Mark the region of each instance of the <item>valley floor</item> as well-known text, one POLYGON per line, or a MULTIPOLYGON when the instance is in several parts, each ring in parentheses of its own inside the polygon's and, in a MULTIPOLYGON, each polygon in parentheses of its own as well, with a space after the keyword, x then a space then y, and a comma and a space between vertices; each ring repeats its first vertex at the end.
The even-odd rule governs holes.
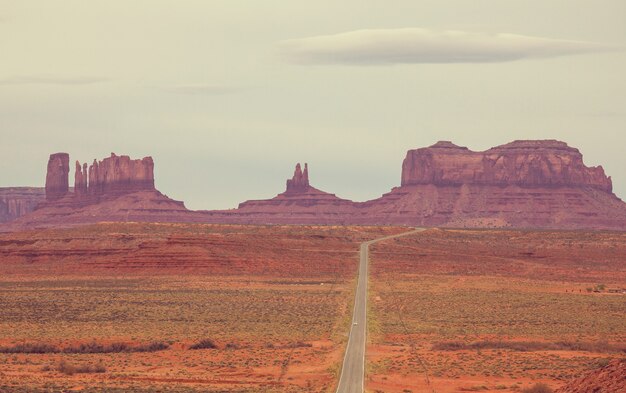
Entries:
MULTIPOLYGON (((84 391, 89 392, 334 392, 350 322, 360 242, 406 231, 397 227, 243 226, 230 225, 111 223, 66 229, 0 234, 0 392, 84 391)), ((393 392, 519 391, 540 381, 557 388, 567 380, 624 355, 626 348, 626 296, 620 290, 626 287, 626 233, 609 232, 579 232, 434 229, 373 245, 370 255, 369 341, 367 351, 367 391, 393 392)))

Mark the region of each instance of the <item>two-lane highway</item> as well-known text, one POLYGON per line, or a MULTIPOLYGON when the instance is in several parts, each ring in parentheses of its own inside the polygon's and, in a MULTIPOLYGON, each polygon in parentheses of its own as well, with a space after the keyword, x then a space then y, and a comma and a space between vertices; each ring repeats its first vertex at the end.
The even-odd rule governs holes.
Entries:
POLYGON ((418 232, 423 231, 423 229, 417 229, 399 234, 385 237, 362 243, 360 246, 360 259, 358 271, 358 279, 356 291, 352 322, 347 346, 337 391, 337 393, 362 393, 364 389, 365 359, 366 338, 367 330, 367 290, 368 280, 369 246, 377 242, 408 235, 418 232))

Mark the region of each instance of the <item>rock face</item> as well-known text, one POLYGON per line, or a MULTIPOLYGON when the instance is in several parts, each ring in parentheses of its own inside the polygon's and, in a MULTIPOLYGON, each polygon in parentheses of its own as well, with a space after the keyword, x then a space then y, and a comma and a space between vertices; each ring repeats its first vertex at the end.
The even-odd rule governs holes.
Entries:
POLYGON ((286 193, 300 193, 308 191, 310 187, 308 175, 308 165, 306 162, 304 170, 302 172, 300 163, 297 163, 292 179, 288 179, 286 182, 286 193))
POLYGON ((555 391, 555 393, 622 393, 626 391, 626 359, 618 359, 612 361, 603 368, 593 371, 583 376, 568 383, 555 391))
POLYGON ((339 198, 332 194, 320 190, 311 186, 309 182, 308 166, 306 163, 303 172, 299 162, 292 178, 286 181, 286 191, 271 199, 265 200, 252 200, 241 203, 236 211, 216 212, 205 212, 210 216, 210 220, 216 222, 234 222, 263 224, 264 223, 280 223, 301 224, 310 223, 312 219, 317 223, 329 224, 342 222, 342 216, 353 208, 354 202, 339 198))
POLYGON ((69 169, 69 154, 65 153, 56 153, 50 155, 47 167, 46 183, 45 184, 46 200, 53 201, 63 198, 69 192, 69 183, 68 179, 69 169))
POLYGON ((602 167, 588 167, 584 165, 581 153, 563 142, 551 140, 536 141, 516 141, 481 152, 475 152, 448 142, 440 142, 430 147, 408 151, 402 167, 402 185, 376 200, 363 203, 362 207, 368 210, 371 218, 380 222, 410 225, 468 227, 568 228, 626 229, 626 205, 613 194, 611 179, 605 175, 602 167))
POLYGON ((14 220, 33 211, 37 205, 45 200, 45 189, 41 187, 10 187, 6 188, 0 188, 0 223, 7 222, 14 220))
POLYGON ((584 165, 581 153, 563 142, 552 140, 516 141, 481 152, 475 152, 448 142, 439 142, 430 147, 408 151, 402 167, 401 186, 377 199, 360 203, 340 199, 331 194, 321 193, 308 184, 308 167, 303 171, 297 165, 294 177, 287 181, 287 191, 270 200, 250 201, 240 204, 239 209, 217 219, 227 222, 392 225, 470 227, 560 228, 567 229, 585 228, 626 230, 626 205, 612 193, 612 183, 601 167, 588 167, 584 165))
POLYGON ((75 186, 72 193, 68 186, 69 156, 66 152, 50 155, 46 180, 46 200, 32 207, 32 212, 14 221, 4 230, 11 230, 35 227, 66 226, 70 225, 104 221, 200 221, 191 216, 182 202, 172 200, 155 189, 153 172, 154 164, 151 157, 133 160, 128 156, 118 156, 114 154, 100 161, 96 160, 89 166, 75 162, 75 186))
POLYGON ((592 188, 607 192, 612 192, 611 178, 605 176, 602 167, 586 167, 583 162, 581 153, 563 142, 552 140, 543 141, 517 141, 490 149, 484 152, 474 152, 464 147, 457 146, 450 142, 439 142, 431 147, 408 151, 402 167, 402 186, 431 184, 445 186, 470 184, 477 185, 533 187, 559 187, 592 188))
POLYGON ((100 161, 95 160, 88 168, 86 163, 81 166, 77 160, 76 164, 75 185, 76 195, 78 197, 87 195, 104 196, 102 195, 111 196, 121 195, 146 190, 155 190, 153 173, 154 165, 152 157, 146 157, 142 159, 131 160, 129 156, 118 156, 111 152, 111 156, 100 161))
POLYGON ((310 184, 308 165, 297 164, 292 178, 286 181, 286 191, 270 199, 245 201, 236 209, 212 211, 188 211, 181 202, 174 201, 155 190, 152 157, 132 161, 128 156, 112 156, 89 165, 76 163, 75 190, 69 193, 67 182, 69 157, 64 152, 50 156, 46 186, 46 202, 33 212, 16 221, 24 226, 55 225, 104 221, 161 221, 257 224, 312 224, 341 225, 345 224, 431 226, 466 228, 489 227, 572 229, 608 229, 626 231, 626 204, 612 193, 611 178, 606 176, 602 167, 586 167, 581 153, 563 142, 552 140, 536 141, 516 141, 481 152, 475 152, 448 142, 439 142, 430 147, 408 151, 402 166, 401 185, 379 198, 364 202, 353 202, 315 188, 310 184))
POLYGON ((76 161, 75 174, 75 182, 74 191, 76 196, 81 197, 88 194, 88 183, 87 166, 86 162, 81 168, 80 162, 76 161))

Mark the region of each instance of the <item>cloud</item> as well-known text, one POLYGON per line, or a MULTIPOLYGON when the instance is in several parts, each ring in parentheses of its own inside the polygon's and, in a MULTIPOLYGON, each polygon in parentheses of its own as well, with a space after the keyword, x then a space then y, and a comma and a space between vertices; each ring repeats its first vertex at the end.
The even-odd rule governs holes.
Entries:
POLYGON ((182 94, 214 95, 221 95, 235 93, 244 90, 243 88, 239 87, 227 86, 215 85, 193 84, 189 84, 187 85, 177 85, 161 87, 160 89, 168 92, 182 94))
POLYGON ((458 31, 454 30, 440 31, 418 28, 404 28, 402 29, 382 29, 358 30, 332 35, 318 36, 284 41, 279 44, 280 51, 286 60, 298 64, 326 64, 371 65, 421 63, 481 63, 504 62, 524 59, 543 58, 616 50, 616 47, 589 42, 562 40, 511 34, 494 34, 458 31))
POLYGON ((47 76, 15 76, 11 77, 0 79, 0 85, 85 85, 99 83, 108 81, 108 78, 96 77, 69 77, 47 76))

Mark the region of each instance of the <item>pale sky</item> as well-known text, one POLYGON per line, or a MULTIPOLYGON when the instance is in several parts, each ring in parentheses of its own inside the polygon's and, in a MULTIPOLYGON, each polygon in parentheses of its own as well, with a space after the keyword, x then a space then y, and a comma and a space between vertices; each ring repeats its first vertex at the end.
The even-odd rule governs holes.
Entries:
POLYGON ((104 158, 112 152, 138 158, 149 155, 154 158, 157 189, 195 209, 233 208, 243 200, 269 198, 283 190, 296 162, 309 162, 312 185, 345 198, 361 201, 378 197, 400 183, 401 163, 407 150, 431 145, 439 140, 449 140, 477 151, 518 139, 560 139, 581 150, 587 165, 602 165, 613 180, 616 195, 626 198, 626 0, 482 0, 310 1, 242 0, 172 1, 0 0, 0 186, 43 186, 48 154, 63 151, 81 162, 104 158))

